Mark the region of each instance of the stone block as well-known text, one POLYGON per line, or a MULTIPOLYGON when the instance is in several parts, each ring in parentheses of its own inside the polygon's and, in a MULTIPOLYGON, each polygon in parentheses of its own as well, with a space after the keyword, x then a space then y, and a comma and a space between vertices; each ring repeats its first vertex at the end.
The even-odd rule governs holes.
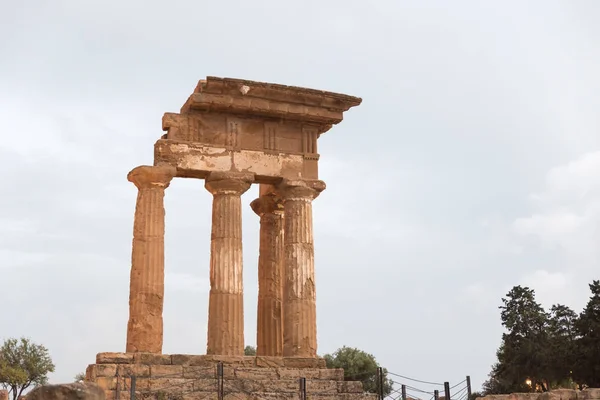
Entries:
POLYGON ((281 380, 282 379, 298 379, 303 377, 307 379, 320 379, 321 373, 319 369, 308 369, 286 368, 278 368, 277 372, 281 380))
POLYGON ((588 388, 578 393, 579 394, 578 399, 583 400, 596 400, 600 399, 600 389, 596 388, 588 388))
POLYGON ((97 377, 94 383, 104 390, 113 390, 116 388, 116 384, 117 380, 116 377, 97 377))
POLYGON ((256 357, 252 356, 214 356, 208 355, 204 356, 206 360, 214 363, 221 362, 225 365, 239 366, 250 367, 254 367, 256 364, 256 357))
POLYGON ((150 366, 141 364, 122 364, 118 365, 117 369, 119 376, 124 377, 134 376, 139 377, 150 377, 150 366))
POLYGON ((344 379, 344 370, 342 369, 319 369, 319 379, 330 380, 343 381, 344 379))
POLYGON ((218 390, 218 384, 217 379, 195 379, 193 382, 193 390, 197 392, 210 393, 216 393, 218 390))
POLYGON ((257 356, 255 361, 255 365, 258 367, 282 367, 285 365, 282 357, 257 356))
POLYGON ((337 385, 338 392, 343 393, 363 393, 364 391, 363 385, 362 382, 358 381, 339 381, 338 380, 337 385))
POLYGON ((134 364, 155 365, 172 365, 171 355, 167 355, 150 353, 134 353, 133 360, 134 364))
POLYGON ((149 387, 150 391, 155 392, 173 393, 188 392, 192 392, 194 388, 194 380, 190 379, 178 378, 157 378, 149 380, 149 387))
POLYGON ((578 396, 576 390, 566 389, 560 389, 542 393, 540 393, 537 398, 537 400, 577 400, 578 396))
POLYGON ((129 364, 133 363, 134 355, 133 353, 123 353, 107 352, 102 353, 98 353, 96 357, 96 364, 129 364))
MULTIPOLYGON (((87 381, 91 381, 91 382, 95 381, 96 377, 96 366, 95 364, 91 364, 87 366, 85 374, 85 380, 87 381)), ((0 400, 2 400, 1 397, 0 400)))
POLYGON ((190 393, 185 393, 181 395, 181 400, 218 400, 218 395, 215 391, 214 393, 210 392, 211 393, 203 392, 192 392, 190 393))
POLYGON ((326 368, 326 361, 321 358, 299 358, 292 357, 288 358, 284 358, 284 366, 292 368, 326 368))
POLYGON ((238 380, 227 382, 225 387, 225 391, 231 390, 236 392, 255 393, 267 393, 271 392, 276 393, 299 393, 299 381, 295 380, 268 380, 238 379, 238 380))
MULTIPOLYGON (((136 378, 136 391, 146 391, 150 390, 150 382, 152 378, 136 378)), ((129 389, 131 387, 131 383, 129 381, 129 384, 125 386, 129 389)))
POLYGON ((366 393, 348 393, 326 394, 317 394, 313 395, 306 393, 310 398, 316 400, 378 400, 378 394, 366 393))
POLYGON ((166 378, 183 378, 184 376, 183 372, 184 368, 182 365, 150 365, 149 368, 149 375, 154 378, 159 378, 157 377, 166 378))
POLYGON ((260 395, 248 393, 235 392, 231 393, 225 393, 224 400, 280 400, 298 400, 299 397, 298 392, 294 393, 260 393, 260 395))
POLYGON ((200 355, 173 354, 175 355, 171 355, 171 365, 194 366, 202 366, 210 364, 212 365, 212 363, 206 360, 205 356, 200 355))
POLYGON ((334 394, 339 392, 338 387, 338 382, 334 381, 318 380, 306 380, 306 390, 308 395, 312 396, 317 395, 334 394))
POLYGON ((200 379, 211 378, 216 379, 216 368, 213 366, 183 366, 183 377, 189 379, 200 379))
POLYGON ((257 380, 264 379, 280 379, 276 369, 268 368, 257 368, 239 367, 235 369, 235 378, 240 379, 253 379, 257 380))
POLYGON ((117 370, 117 364, 97 364, 92 366, 90 374, 96 377, 111 377, 116 376, 117 370))

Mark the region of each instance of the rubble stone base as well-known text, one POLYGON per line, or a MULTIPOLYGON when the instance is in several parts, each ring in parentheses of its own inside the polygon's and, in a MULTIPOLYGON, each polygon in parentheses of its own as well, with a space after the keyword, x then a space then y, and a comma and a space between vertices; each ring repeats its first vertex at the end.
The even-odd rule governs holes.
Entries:
POLYGON ((27 400, 105 400, 105 392, 97 385, 87 382, 85 383, 76 383, 53 385, 43 385, 32 390, 26 397, 27 400))
POLYGON ((600 400, 600 389, 594 388, 589 388, 581 391, 570 389, 557 389, 542 393, 517 393, 502 395, 488 395, 483 397, 479 397, 478 400, 600 400))
POLYGON ((89 365, 86 371, 86 381, 94 382, 105 390, 107 400, 131 400, 131 385, 135 383, 135 400, 219 400, 219 384, 223 387, 224 400, 256 400, 260 399, 277 400, 300 400, 301 378, 305 378, 307 398, 318 400, 376 400, 377 395, 364 393, 361 382, 344 381, 344 369, 327 369, 323 358, 297 358, 193 355, 166 355, 143 353, 98 353, 95 364, 89 365), (223 365, 223 379, 219 380, 217 372, 219 363, 223 365))

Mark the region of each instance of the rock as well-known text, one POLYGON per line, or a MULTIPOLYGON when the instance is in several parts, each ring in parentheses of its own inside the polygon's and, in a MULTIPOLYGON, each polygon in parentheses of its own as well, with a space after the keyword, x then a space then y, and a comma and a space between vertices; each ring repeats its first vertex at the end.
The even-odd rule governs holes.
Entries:
POLYGON ((83 383, 75 383, 55 385, 46 385, 33 389, 27 396, 27 400, 105 400, 105 391, 95 384, 87 382, 83 383))
POLYGON ((9 394, 7 390, 0 390, 0 400, 8 400, 9 398, 9 394))
POLYGON ((579 398, 583 400, 593 400, 600 399, 600 389, 596 388, 588 388, 580 392, 580 394, 579 398))

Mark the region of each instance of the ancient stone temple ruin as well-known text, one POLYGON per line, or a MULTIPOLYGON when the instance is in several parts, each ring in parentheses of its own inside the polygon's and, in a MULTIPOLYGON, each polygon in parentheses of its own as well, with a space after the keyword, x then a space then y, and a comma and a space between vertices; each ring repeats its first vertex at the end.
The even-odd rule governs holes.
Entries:
POLYGON ((154 145, 154 165, 135 167, 127 177, 138 189, 133 235, 129 312, 125 353, 99 353, 95 364, 88 367, 86 379, 102 384, 110 398, 128 396, 132 384, 140 395, 162 392, 177 394, 181 398, 198 399, 215 397, 225 384, 214 386, 215 378, 241 384, 230 392, 260 398, 295 398, 298 391, 298 378, 305 378, 309 397, 322 395, 316 388, 329 395, 362 396, 361 382, 343 382, 343 370, 325 370, 324 360, 317 357, 316 304, 312 202, 325 188, 325 183, 319 179, 317 142, 320 136, 342 120, 344 112, 361 103, 361 98, 311 89, 225 78, 210 77, 201 81, 178 113, 165 113, 162 124, 165 133, 154 145), (204 179, 206 189, 213 195, 210 264, 210 284, 207 345, 206 355, 162 355, 163 334, 164 252, 165 213, 163 203, 165 191, 174 177, 204 179), (260 218, 259 281, 257 338, 257 357, 244 357, 244 324, 243 311, 241 196, 253 184, 259 184, 259 197, 249 205, 260 218))

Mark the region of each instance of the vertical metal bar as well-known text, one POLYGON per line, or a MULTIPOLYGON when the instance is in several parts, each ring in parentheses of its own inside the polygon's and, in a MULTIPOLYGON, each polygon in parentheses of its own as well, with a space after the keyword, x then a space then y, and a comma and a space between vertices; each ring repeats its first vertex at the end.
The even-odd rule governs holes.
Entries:
POLYGON ((223 368, 223 364, 221 360, 217 365, 217 374, 218 394, 218 400, 222 400, 224 399, 224 395, 223 368))
POLYGON ((405 383, 404 385, 403 383, 401 386, 401 396, 402 400, 407 400, 406 387, 405 383))
POLYGON ((434 400, 439 400, 439 392, 436 388, 436 390, 434 390, 434 400))
POLYGON ((116 375, 115 374, 116 380, 115 395, 115 399, 118 400, 120 400, 120 381, 119 368, 117 368, 116 375))
POLYGON ((471 382, 470 376, 466 376, 467 392, 467 400, 471 400, 472 395, 471 382))
POLYGON ((378 381, 377 388, 378 390, 379 400, 383 400, 384 399, 383 392, 384 394, 384 389, 383 385, 384 381, 383 376, 383 372, 382 367, 378 367, 377 370, 377 383, 378 381))
POLYGON ((306 379, 307 378, 303 377, 299 379, 299 383, 300 387, 299 386, 300 392, 300 400, 305 400, 307 399, 306 384, 306 379))
POLYGON ((445 400, 451 400, 450 393, 450 387, 449 382, 444 382, 444 388, 445 396, 445 400))
POLYGON ((130 400, 135 400, 136 384, 136 377, 137 376, 133 375, 129 378, 131 379, 130 388, 130 400))

